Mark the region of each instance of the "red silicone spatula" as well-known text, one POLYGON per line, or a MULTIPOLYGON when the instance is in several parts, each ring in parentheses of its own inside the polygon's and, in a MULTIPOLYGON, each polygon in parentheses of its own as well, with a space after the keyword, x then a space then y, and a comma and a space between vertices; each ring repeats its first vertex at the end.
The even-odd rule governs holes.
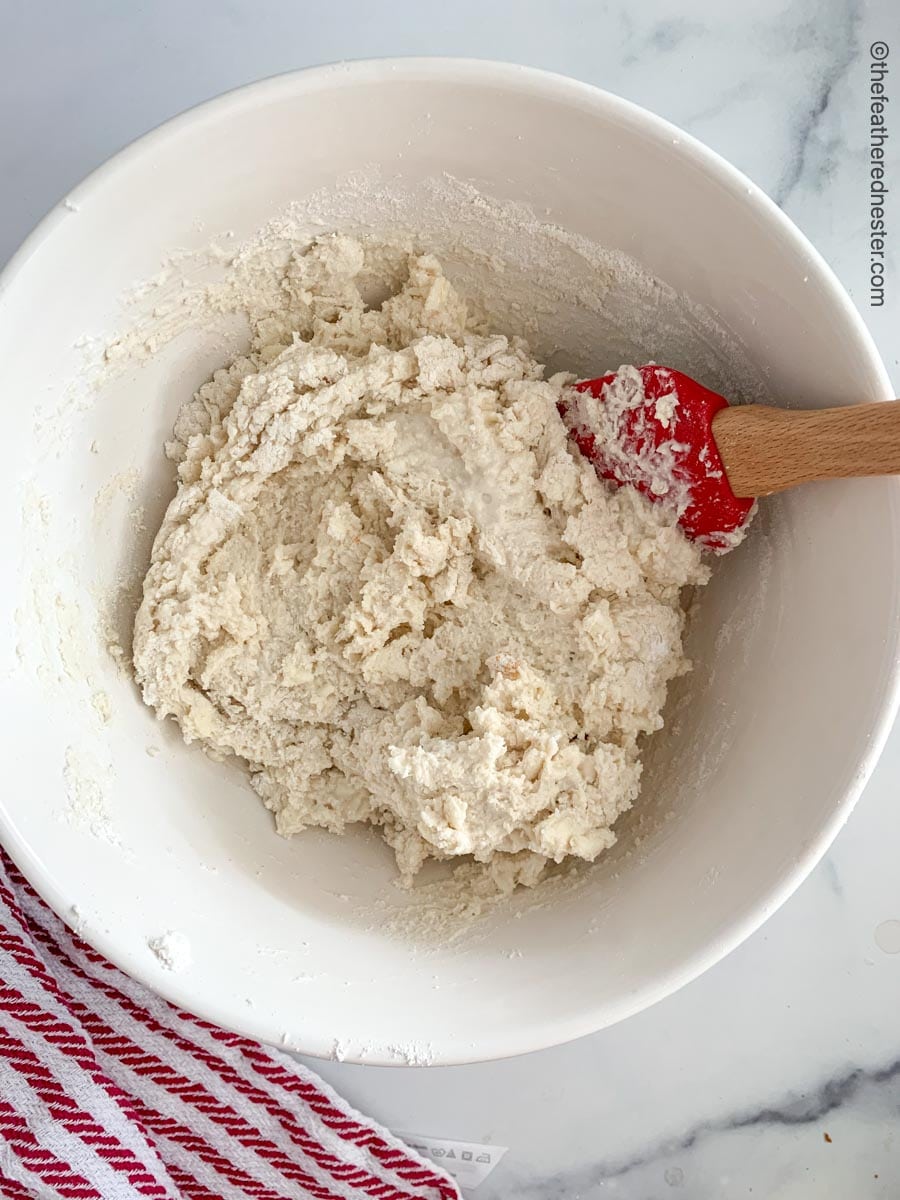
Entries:
POLYGON ((622 484, 631 484, 651 498, 674 506, 684 533, 709 548, 722 552, 736 544, 757 498, 812 480, 900 473, 900 401, 817 410, 790 410, 758 405, 735 406, 682 373, 656 364, 621 371, 576 384, 570 397, 560 405, 560 413, 577 445, 602 476, 622 484))

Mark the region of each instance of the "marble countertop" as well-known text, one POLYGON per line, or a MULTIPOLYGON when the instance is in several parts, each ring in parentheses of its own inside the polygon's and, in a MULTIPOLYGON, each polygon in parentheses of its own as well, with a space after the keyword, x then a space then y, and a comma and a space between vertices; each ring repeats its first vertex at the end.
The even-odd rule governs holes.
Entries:
MULTIPOLYGON (((869 308, 867 175, 869 48, 875 40, 889 44, 900 103, 900 13, 895 0, 768 0, 728 7, 706 0, 643 3, 428 1, 345 0, 334 9, 302 0, 162 0, 113 6, 102 0, 32 0, 7 10, 0 56, 0 94, 7 119, 0 131, 0 261, 4 260, 36 221, 75 181, 135 136, 197 101, 260 76, 333 59, 409 53, 474 55, 522 61, 589 80, 645 105, 686 128, 737 164, 774 197, 822 251, 861 307, 900 394, 900 125, 888 146, 896 243, 887 260, 885 306, 869 308)), ((561 1048, 494 1064, 423 1070, 310 1063, 349 1099, 394 1129, 508 1147, 500 1165, 474 1193, 478 1200, 600 1200, 678 1200, 868 1198, 900 1196, 900 1148, 895 1141, 900 1091, 900 733, 896 730, 848 828, 802 889, 742 948, 679 994, 619 1026, 561 1048)))

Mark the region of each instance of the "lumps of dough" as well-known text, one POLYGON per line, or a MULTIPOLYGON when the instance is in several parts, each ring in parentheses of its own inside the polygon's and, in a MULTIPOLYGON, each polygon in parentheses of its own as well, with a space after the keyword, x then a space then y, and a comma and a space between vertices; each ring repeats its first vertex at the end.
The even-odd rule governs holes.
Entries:
POLYGON ((642 738, 659 730, 668 682, 685 669, 681 588, 707 580, 700 554, 665 513, 630 489, 611 490, 569 440, 555 407, 570 378, 545 375, 523 342, 484 328, 429 254, 408 257, 381 307, 368 307, 362 296, 385 257, 349 237, 330 237, 293 256, 284 271, 278 310, 256 323, 250 350, 206 383, 180 414, 168 452, 178 462, 179 488, 158 532, 135 625, 134 666, 147 704, 178 721, 186 739, 247 760, 253 785, 286 835, 319 825, 340 834, 353 821, 379 825, 407 879, 428 859, 470 855, 503 871, 511 860, 593 859, 614 842, 613 823, 639 794, 642 738))

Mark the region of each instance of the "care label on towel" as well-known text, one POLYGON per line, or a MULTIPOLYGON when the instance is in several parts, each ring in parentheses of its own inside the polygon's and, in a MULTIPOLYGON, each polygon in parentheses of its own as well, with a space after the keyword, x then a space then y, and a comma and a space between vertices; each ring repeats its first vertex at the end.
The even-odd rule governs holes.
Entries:
POLYGON ((397 1133, 398 1137, 424 1158, 438 1163, 466 1189, 475 1189, 490 1175, 507 1151, 506 1147, 430 1137, 407 1133, 397 1133))

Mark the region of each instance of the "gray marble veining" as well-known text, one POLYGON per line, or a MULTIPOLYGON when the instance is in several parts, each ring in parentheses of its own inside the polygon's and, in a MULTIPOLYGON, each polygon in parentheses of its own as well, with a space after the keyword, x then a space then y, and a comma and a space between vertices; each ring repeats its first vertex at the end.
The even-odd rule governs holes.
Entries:
MULTIPOLYGON (((771 194, 780 207, 786 208, 798 183, 812 174, 809 150, 814 138, 820 134, 823 122, 840 82, 858 61, 862 28, 862 14, 857 0, 842 0, 826 5, 820 12, 820 24, 806 21, 794 31, 793 48, 796 54, 821 43, 823 51, 821 68, 810 82, 806 103, 801 105, 793 122, 792 138, 782 176, 771 194)), ((815 183, 821 188, 833 171, 841 145, 839 141, 830 147, 826 156, 817 165, 815 183)))

